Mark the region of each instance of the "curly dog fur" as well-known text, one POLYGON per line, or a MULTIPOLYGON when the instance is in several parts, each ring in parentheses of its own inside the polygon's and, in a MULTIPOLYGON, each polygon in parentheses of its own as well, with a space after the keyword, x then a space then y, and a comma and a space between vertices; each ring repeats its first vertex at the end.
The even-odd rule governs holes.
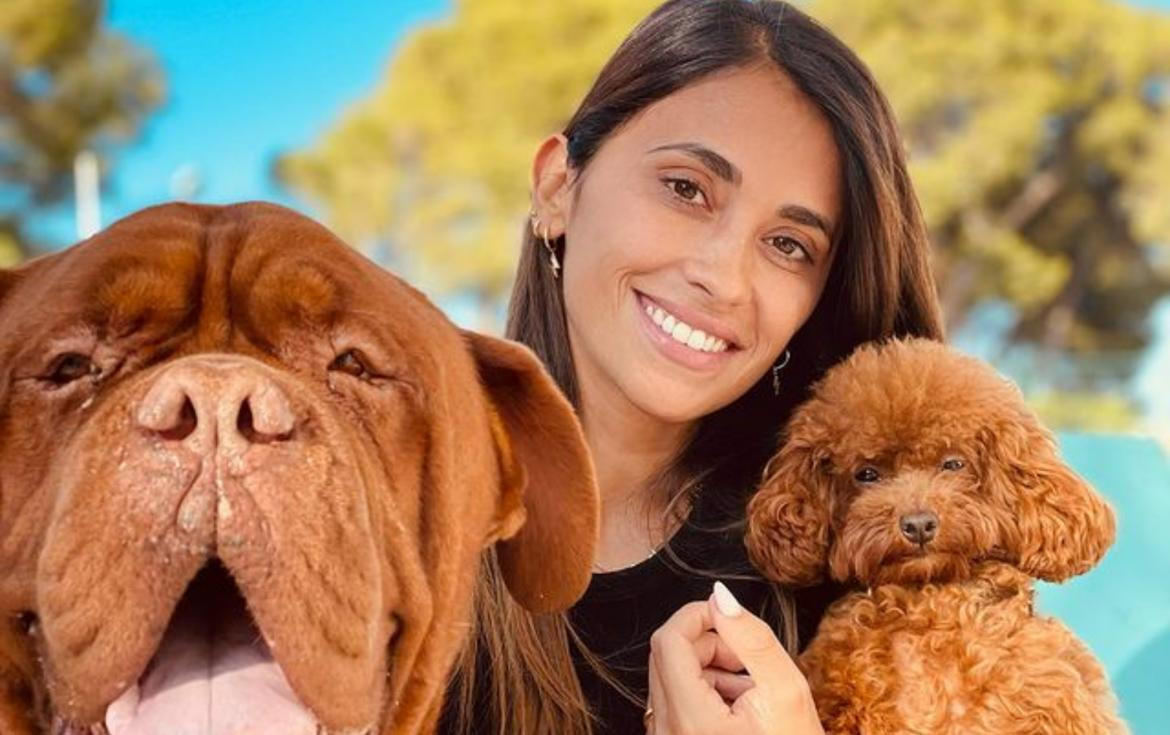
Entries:
POLYGON ((790 422, 782 448, 769 464, 762 487, 750 504, 747 542, 754 562, 771 578, 790 585, 809 585, 827 578, 865 588, 847 595, 832 606, 801 661, 828 733, 1082 734, 1126 732, 1102 667, 1084 645, 1060 622, 1033 614, 1033 578, 1059 582, 1087 571, 1101 559, 1115 535, 1112 509, 1058 457, 1053 438, 1026 407, 1017 388, 981 362, 928 340, 905 340, 864 347, 826 375, 790 422))

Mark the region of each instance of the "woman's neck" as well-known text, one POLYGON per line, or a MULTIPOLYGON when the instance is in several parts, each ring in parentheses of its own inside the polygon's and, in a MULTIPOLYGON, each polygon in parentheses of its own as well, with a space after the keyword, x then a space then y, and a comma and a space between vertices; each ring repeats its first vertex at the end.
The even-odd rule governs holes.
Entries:
POLYGON ((607 504, 646 500, 655 474, 674 458, 687 438, 691 425, 664 422, 643 412, 630 404, 623 406, 612 405, 617 401, 603 401, 591 402, 582 394, 581 416, 584 432, 594 461, 602 503, 607 504))
POLYGON ((654 487, 655 476, 676 456, 695 423, 670 423, 646 413, 630 402, 616 390, 597 390, 583 385, 580 395, 582 425, 593 458, 601 499, 602 525, 596 568, 607 570, 623 567, 644 560, 670 533, 665 516, 667 498, 654 487))

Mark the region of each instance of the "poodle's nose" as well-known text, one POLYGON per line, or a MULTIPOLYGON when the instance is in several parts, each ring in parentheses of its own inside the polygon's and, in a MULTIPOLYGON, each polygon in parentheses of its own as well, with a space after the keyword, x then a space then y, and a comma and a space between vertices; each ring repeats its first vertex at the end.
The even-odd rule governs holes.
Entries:
POLYGON ((939 523, 938 517, 933 512, 919 512, 905 515, 900 518, 900 529, 904 537, 913 543, 920 545, 924 545, 929 542, 935 537, 939 523))

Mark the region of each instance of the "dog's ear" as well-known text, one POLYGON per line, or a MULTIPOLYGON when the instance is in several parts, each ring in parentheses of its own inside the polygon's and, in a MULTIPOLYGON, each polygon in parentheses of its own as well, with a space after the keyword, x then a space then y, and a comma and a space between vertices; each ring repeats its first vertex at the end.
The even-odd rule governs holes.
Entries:
POLYGON ((9 291, 15 286, 17 279, 17 271, 3 268, 0 268, 0 306, 2 306, 6 298, 9 291))
POLYGON ((1018 528, 1005 530, 1005 546, 1016 555, 1018 566, 1028 574, 1047 581, 1058 582, 1088 571, 1102 558, 1115 537, 1115 517, 1111 508, 1098 493, 1060 459, 1052 436, 1029 411, 1020 410, 1011 419, 981 433, 979 443, 984 447, 986 479, 992 496, 1013 511, 1018 528))
POLYGON ((513 597, 531 612, 547 612, 567 609, 582 595, 589 582, 599 529, 599 498, 591 459, 576 413, 531 351, 518 343, 465 331, 464 335, 477 362, 481 379, 494 405, 493 428, 501 464, 504 492, 494 535, 502 540, 496 545, 499 562, 506 584, 513 597))
POLYGON ((775 581, 794 586, 814 585, 824 579, 829 548, 829 496, 832 479, 827 473, 821 450, 802 430, 803 417, 799 415, 793 420, 787 441, 767 465, 762 485, 749 503, 746 542, 752 561, 765 576, 775 581))

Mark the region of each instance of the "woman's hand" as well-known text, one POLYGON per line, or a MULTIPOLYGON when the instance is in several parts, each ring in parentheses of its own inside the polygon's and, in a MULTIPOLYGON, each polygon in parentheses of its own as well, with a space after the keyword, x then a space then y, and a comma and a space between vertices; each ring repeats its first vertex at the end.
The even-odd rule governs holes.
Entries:
POLYGON ((650 699, 646 725, 648 735, 822 735, 822 730, 806 680, 766 623, 742 608, 723 584, 717 582, 711 599, 683 606, 652 635, 649 668, 650 699))

